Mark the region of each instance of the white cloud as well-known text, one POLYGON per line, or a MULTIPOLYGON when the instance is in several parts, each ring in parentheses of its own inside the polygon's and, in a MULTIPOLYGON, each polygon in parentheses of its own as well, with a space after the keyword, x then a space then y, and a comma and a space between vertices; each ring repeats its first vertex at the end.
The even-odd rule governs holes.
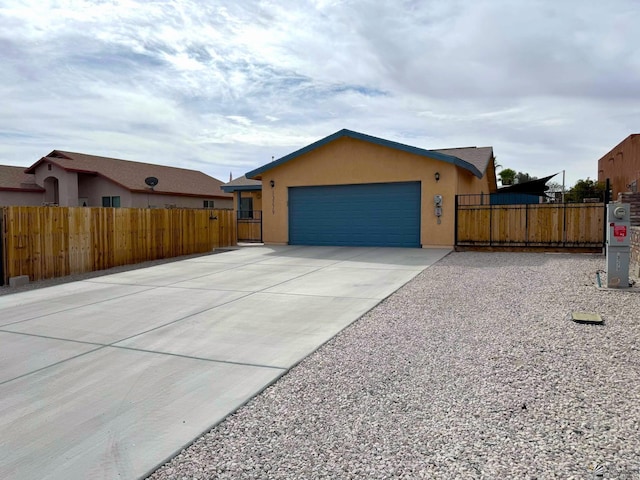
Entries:
POLYGON ((439 0, 380 2, 376 0, 226 1, 175 0, 171 2, 84 0, 5 0, 0 6, 0 93, 3 99, 3 114, 0 118, 0 163, 27 165, 56 148, 197 168, 224 180, 231 169, 235 176, 343 128, 347 128, 426 148, 493 145, 501 164, 539 177, 566 168, 569 182, 597 174, 597 159, 630 133, 637 132, 640 114, 640 42, 640 6, 633 0, 616 0, 606 3, 577 1, 439 0))

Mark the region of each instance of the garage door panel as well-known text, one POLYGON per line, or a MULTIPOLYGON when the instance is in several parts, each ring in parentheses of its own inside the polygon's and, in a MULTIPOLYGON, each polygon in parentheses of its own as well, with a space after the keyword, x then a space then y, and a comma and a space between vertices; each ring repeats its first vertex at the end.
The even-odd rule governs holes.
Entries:
POLYGON ((404 182, 399 183, 301 187, 289 187, 289 243, 305 245, 385 246, 420 247, 420 182, 404 182))

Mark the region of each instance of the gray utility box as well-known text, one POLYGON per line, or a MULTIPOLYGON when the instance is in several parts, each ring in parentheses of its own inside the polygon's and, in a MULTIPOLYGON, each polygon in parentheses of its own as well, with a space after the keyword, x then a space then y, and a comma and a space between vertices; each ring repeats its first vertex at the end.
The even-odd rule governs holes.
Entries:
POLYGON ((630 237, 630 204, 611 203, 607 205, 607 224, 606 247, 607 275, 607 288, 629 288, 630 237))
POLYGON ((608 246, 615 247, 630 246, 630 204, 619 204, 616 203, 607 205, 607 234, 606 241, 608 246))
POLYGON ((630 252, 629 247, 609 247, 607 250, 607 254, 606 258, 607 262, 607 288, 629 288, 629 274, 630 252))

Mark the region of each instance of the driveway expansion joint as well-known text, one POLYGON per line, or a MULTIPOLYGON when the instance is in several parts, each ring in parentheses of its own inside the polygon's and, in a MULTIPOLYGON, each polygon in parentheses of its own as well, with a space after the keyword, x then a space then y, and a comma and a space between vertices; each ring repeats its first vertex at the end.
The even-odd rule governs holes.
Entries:
POLYGON ((114 344, 105 346, 107 347, 152 354, 163 355, 202 361, 221 364, 243 366, 269 369, 281 371, 287 371, 289 368, 284 367, 269 365, 232 361, 228 360, 214 359, 174 353, 155 350, 151 350, 133 347, 121 346, 114 344))

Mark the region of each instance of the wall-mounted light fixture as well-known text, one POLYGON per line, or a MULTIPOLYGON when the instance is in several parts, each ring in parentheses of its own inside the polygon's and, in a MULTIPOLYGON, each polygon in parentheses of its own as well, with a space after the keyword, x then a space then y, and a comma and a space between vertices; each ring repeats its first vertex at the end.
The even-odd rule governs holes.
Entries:
POLYGON ((436 172, 434 176, 436 182, 438 182, 440 180, 440 176, 439 172, 436 172))
POLYGON ((274 180, 272 180, 270 181, 270 185, 272 188, 276 185, 275 184, 274 180))

